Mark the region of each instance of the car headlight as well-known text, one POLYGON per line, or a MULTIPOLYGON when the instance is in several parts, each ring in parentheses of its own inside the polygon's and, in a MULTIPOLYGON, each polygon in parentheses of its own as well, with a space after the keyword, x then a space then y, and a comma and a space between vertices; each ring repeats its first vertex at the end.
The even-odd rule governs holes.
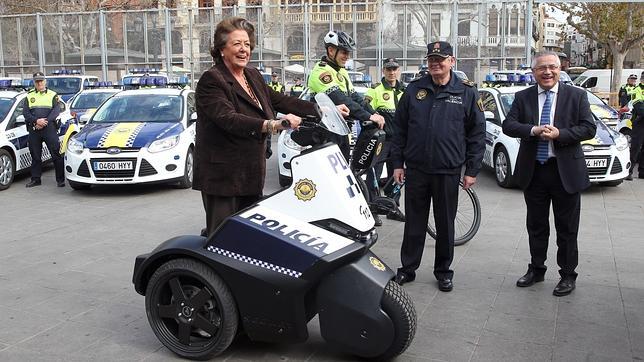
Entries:
POLYGON ((619 136, 615 138, 615 144, 618 151, 622 151, 628 148, 628 142, 627 138, 623 135, 620 134, 619 136))
POLYGON ((67 146, 67 150, 70 152, 77 154, 81 154, 84 148, 83 143, 77 140, 76 138, 72 137, 68 142, 67 146))
POLYGON ((297 151, 300 152, 306 149, 307 147, 299 145, 294 141, 292 139, 290 135, 291 135, 291 130, 287 131, 286 132, 283 139, 284 139, 284 145, 289 148, 297 151))
POLYGON ((164 151, 170 149, 174 147, 178 144, 180 139, 179 135, 169 137, 165 138, 152 142, 148 148, 148 152, 152 153, 164 151))

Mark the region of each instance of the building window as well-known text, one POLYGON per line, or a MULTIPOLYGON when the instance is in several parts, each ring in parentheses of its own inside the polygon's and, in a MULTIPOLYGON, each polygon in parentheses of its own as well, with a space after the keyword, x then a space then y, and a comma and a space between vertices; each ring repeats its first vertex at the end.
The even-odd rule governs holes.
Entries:
POLYGON ((470 19, 469 14, 459 14, 458 17, 458 36, 470 36, 470 19))
POLYGON ((515 5, 512 10, 510 16, 510 30, 509 35, 518 35, 518 31, 519 15, 518 9, 515 5))
POLYGON ((214 5, 214 0, 199 0, 199 7, 213 7, 214 5))
POLYGON ((441 25, 441 14, 437 13, 433 14, 431 14, 431 33, 430 35, 432 39, 439 39, 440 35, 441 25))
POLYGON ((499 13, 497 8, 493 5, 489 12, 488 21, 488 35, 491 36, 497 36, 498 34, 498 20, 499 13))

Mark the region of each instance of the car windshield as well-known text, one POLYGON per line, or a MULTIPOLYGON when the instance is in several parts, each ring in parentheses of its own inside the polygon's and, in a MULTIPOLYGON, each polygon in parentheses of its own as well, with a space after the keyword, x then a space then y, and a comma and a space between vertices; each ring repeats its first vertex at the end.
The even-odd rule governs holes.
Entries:
POLYGON ((178 95, 158 94, 141 94, 135 95, 116 96, 109 99, 99 108, 92 119, 92 122, 180 122, 182 118, 182 97, 178 95))
POLYGON ((574 84, 579 86, 581 84, 589 77, 586 76, 580 76, 576 78, 573 83, 574 84))
POLYGON ((591 106, 592 105, 597 105, 604 106, 606 105, 605 102, 593 93, 587 90, 588 100, 591 106))
POLYGON ((507 115, 510 110, 510 109, 515 98, 515 94, 503 94, 501 95, 500 96, 500 101, 503 112, 507 115))
POLYGON ((75 97, 73 102, 70 107, 72 109, 85 109, 96 108, 100 105, 108 98, 115 93, 107 92, 102 92, 98 93, 82 93, 75 97))
POLYGON ((414 79, 415 75, 415 73, 402 73, 401 76, 401 81, 405 83, 409 83, 410 81, 414 79))
POLYGON ((10 98, 0 98, 0 121, 2 121, 6 116, 10 110, 14 102, 14 99, 10 98))
POLYGON ((53 77, 51 78, 47 78, 46 83, 48 88, 53 90, 57 93, 63 95, 70 94, 74 94, 80 91, 81 87, 81 79, 76 77, 53 77))

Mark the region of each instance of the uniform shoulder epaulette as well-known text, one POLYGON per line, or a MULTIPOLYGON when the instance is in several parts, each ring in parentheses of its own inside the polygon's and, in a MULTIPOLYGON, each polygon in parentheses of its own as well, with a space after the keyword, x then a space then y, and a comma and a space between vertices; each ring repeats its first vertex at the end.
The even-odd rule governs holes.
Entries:
POLYGON ((465 85, 469 87, 474 87, 475 85, 474 81, 468 80, 463 79, 462 82, 465 85))
POLYGON ((412 81, 411 79, 409 83, 417 82, 418 81, 424 77, 416 77, 412 79, 412 81))
POLYGON ((27 92, 29 93, 27 94, 32 93, 36 92, 36 89, 31 89, 27 92))
POLYGON ((374 83, 372 87, 373 88, 375 89, 376 88, 382 84, 383 83, 377 82, 379 83, 374 83))
POLYGON ((320 61, 319 61, 318 65, 322 67, 323 67, 327 66, 327 62, 326 62, 322 60, 320 61))

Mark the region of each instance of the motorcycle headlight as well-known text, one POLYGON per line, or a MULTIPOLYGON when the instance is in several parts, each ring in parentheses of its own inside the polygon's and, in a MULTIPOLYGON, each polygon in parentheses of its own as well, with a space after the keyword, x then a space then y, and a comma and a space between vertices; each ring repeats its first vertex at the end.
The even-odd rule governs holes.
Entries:
POLYGON ((81 154, 84 148, 83 143, 79 141, 75 138, 70 138, 67 145, 67 150, 70 152, 77 154, 81 154))
POLYGON ((618 151, 622 151, 628 148, 628 141, 626 137, 620 134, 619 136, 615 138, 615 144, 618 151))
POLYGON ((180 139, 179 135, 169 137, 165 138, 152 142, 148 148, 149 153, 154 153, 164 151, 170 149, 174 147, 178 144, 180 139))
POLYGON ((284 145, 289 148, 297 151, 300 152, 306 149, 307 147, 299 145, 294 141, 292 139, 290 135, 291 135, 291 131, 286 131, 285 135, 284 136, 284 145))

